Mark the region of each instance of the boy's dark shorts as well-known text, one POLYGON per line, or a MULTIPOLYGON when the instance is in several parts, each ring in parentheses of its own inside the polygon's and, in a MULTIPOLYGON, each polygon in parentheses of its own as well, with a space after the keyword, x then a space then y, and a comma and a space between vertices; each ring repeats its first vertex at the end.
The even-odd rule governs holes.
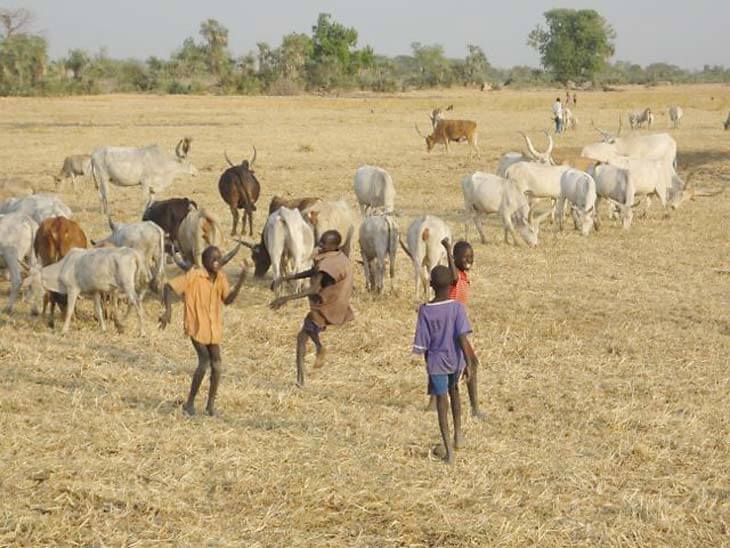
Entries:
POLYGON ((456 372, 449 374, 439 374, 433 375, 429 374, 428 393, 430 395, 438 396, 446 394, 451 388, 458 385, 458 380, 461 372, 456 372))

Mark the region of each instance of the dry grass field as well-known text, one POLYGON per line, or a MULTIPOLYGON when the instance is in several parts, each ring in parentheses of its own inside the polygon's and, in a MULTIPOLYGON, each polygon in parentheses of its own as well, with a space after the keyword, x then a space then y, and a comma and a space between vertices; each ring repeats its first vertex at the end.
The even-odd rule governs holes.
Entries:
MULTIPOLYGON (((50 329, 21 302, 12 316, 0 315, 0 545, 362 545, 457 546, 470 545, 730 545, 730 192, 688 203, 666 220, 656 206, 628 232, 611 222, 587 238, 544 225, 539 248, 505 246, 497 219, 488 221, 489 244, 476 243, 470 312, 482 365, 480 386, 487 422, 465 418, 466 445, 451 468, 431 458, 429 448, 440 440, 435 415, 427 412, 423 361, 410 354, 415 318, 412 268, 401 252, 393 291, 379 299, 368 296, 358 267, 353 324, 328 330, 323 338, 330 351, 326 368, 308 371, 308 387, 295 389, 294 338, 307 308, 302 300, 271 312, 268 282, 247 281, 237 303, 225 310, 224 374, 218 404, 221 416, 185 418, 179 410, 196 363, 193 348, 183 335, 181 305, 175 306, 172 325, 162 333, 155 328, 161 305, 152 298, 145 301, 147 336, 139 337, 131 314, 125 333, 99 333, 89 299, 79 302, 79 319, 66 337, 50 329)), ((503 151, 523 149, 516 130, 528 130, 542 148, 555 91, 479 93, 468 89, 392 95, 355 95, 343 97, 182 97, 126 96, 0 100, 0 168, 3 176, 23 176, 49 192, 64 156, 106 144, 143 145, 157 142, 171 150, 184 134, 194 137, 190 157, 201 172, 195 179, 180 179, 160 197, 187 196, 214 210, 228 234, 232 220, 216 189, 225 148, 233 158, 249 157, 252 143, 258 148, 257 175, 263 186, 254 228, 261 229, 268 200, 275 193, 343 198, 355 205, 351 179, 357 166, 370 162, 390 170, 397 186, 401 228, 426 211, 446 219, 457 237, 463 236, 461 177, 477 169, 492 171, 503 151), (481 159, 468 160, 466 144, 428 154, 412 124, 427 128, 426 111, 453 102, 453 115, 479 121, 481 159)), ((681 130, 670 130, 678 142, 680 171, 696 170, 697 185, 718 190, 730 179, 730 133, 721 129, 730 106, 730 87, 631 88, 617 93, 578 93, 579 129, 557 140, 555 156, 575 152, 596 138, 589 121, 614 130, 618 113, 650 105, 656 112, 677 103, 687 112, 681 130)), ((61 195, 92 239, 108 233, 91 180, 81 180, 78 195, 65 185, 61 195)), ((139 189, 111 188, 111 205, 118 220, 137 220, 142 200, 139 189)), ((0 304, 5 305, 10 284, 0 280, 0 304)), ((657 116, 656 128, 667 130, 667 116, 657 116)), ((207 378, 197 399, 203 407, 207 378)), ((228 266, 234 277, 242 258, 228 266)))

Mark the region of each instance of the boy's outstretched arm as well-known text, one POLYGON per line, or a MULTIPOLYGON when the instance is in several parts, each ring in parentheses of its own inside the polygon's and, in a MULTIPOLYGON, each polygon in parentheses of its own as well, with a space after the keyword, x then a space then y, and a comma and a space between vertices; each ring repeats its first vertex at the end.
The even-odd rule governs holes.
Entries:
POLYGON ((286 275, 281 278, 277 280, 272 281, 271 290, 273 291, 280 285, 285 282, 295 280, 312 278, 317 272, 316 268, 314 267, 309 270, 286 276, 286 275))
POLYGON ((237 282, 233 289, 230 291, 223 301, 224 305, 229 305, 233 303, 237 297, 244 282, 247 276, 247 266, 245 263, 243 266, 237 282))
POLYGON ((456 283, 458 279, 458 270, 455 264, 452 251, 452 247, 448 238, 444 238, 441 243, 445 249, 447 254, 448 266, 452 276, 452 284, 456 283))
POLYGON ((269 306, 274 310, 278 309, 289 301, 315 295, 320 291, 322 282, 322 273, 315 273, 311 279, 310 286, 308 289, 294 294, 278 297, 271 302, 269 306))

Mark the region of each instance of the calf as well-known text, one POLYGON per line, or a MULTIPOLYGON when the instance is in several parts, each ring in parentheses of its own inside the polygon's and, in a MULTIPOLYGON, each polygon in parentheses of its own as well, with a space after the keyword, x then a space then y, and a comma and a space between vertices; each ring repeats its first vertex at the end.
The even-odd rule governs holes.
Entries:
MULTIPOLYGON (((21 285, 21 268, 27 258, 32 267, 37 263, 33 251, 33 243, 38 226, 31 217, 20 212, 0 216, 0 266, 7 268, 10 277, 11 287, 8 303, 5 308, 5 312, 10 314, 17 299, 21 285)), ((33 313, 37 315, 37 307, 34 303, 33 313)))
POLYGON ((72 249, 60 262, 41 268, 32 268, 29 276, 23 283, 24 287, 29 287, 37 300, 43 290, 67 294, 68 302, 63 329, 64 333, 68 332, 77 299, 81 294, 93 294, 96 314, 102 331, 107 330, 102 309, 102 295, 107 294, 116 295, 119 290, 128 298, 129 302, 137 311, 140 334, 144 334, 142 307, 136 291, 136 282, 138 278, 149 280, 150 276, 141 254, 131 248, 103 248, 86 250, 72 249))
POLYGON ((451 231, 444 221, 435 216, 427 215, 415 219, 410 225, 407 232, 407 246, 401 241, 401 245, 413 263, 415 276, 415 301, 428 298, 429 279, 431 270, 437 265, 446 262, 447 258, 446 250, 441 242, 447 237, 451 241, 451 231))
POLYGON ((77 190, 75 176, 87 176, 91 175, 91 155, 72 155, 65 158, 60 172, 54 176, 57 191, 63 179, 71 178, 74 192, 77 190))
POLYGON ((399 231, 397 222, 393 216, 386 214, 376 214, 365 217, 359 231, 359 240, 366 284, 368 291, 382 293, 384 284, 385 266, 386 257, 388 258, 391 283, 391 290, 395 271, 395 263, 399 237, 399 231))
POLYGON ((594 225, 596 194, 596 184, 592 177, 587 173, 574 169, 570 169, 564 173, 561 179, 561 189, 557 204, 557 216, 560 229, 562 232, 565 203, 569 202, 572 206, 572 214, 576 224, 580 229, 582 235, 587 236, 594 225))
POLYGON ((221 175, 218 185, 220 195, 229 206, 232 216, 232 227, 231 236, 235 236, 239 218, 239 209, 245 209, 241 223, 241 236, 244 232, 247 218, 249 226, 249 235, 253 234, 252 221, 253 213, 256 209, 255 205, 260 195, 260 184, 257 179, 252 168, 256 158, 256 150, 254 146, 254 152, 250 161, 244 159, 240 165, 234 165, 225 153, 226 159, 230 167, 221 175))
MULTIPOLYGON (((41 266, 47 266, 57 262, 67 255, 70 250, 74 248, 86 249, 88 245, 87 237, 79 225, 75 221, 62 217, 52 217, 45 220, 40 224, 35 236, 34 243, 35 254, 40 261, 41 266)), ((61 312, 65 313, 67 302, 66 295, 54 292, 48 292, 44 295, 42 312, 45 316, 47 306, 50 302, 50 312, 48 323, 49 327, 54 327, 55 306, 59 305, 61 312)))

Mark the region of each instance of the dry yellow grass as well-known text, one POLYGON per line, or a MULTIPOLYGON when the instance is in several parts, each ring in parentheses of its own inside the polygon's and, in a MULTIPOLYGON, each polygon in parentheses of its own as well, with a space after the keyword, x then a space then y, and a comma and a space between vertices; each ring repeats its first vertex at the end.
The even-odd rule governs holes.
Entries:
MULTIPOLYGON (((436 417, 423 411, 425 378, 422 362, 409 354, 415 318, 411 267, 401 253, 394 293, 380 300, 367 297, 358 271, 354 324, 325 333, 330 359, 324 370, 310 371, 306 390, 294 389, 294 335, 307 308, 300 303, 275 314, 265 306, 271 297, 266 284, 249 282, 225 315, 224 376, 219 398, 220 418, 184 418, 179 411, 194 367, 194 351, 182 334, 179 304, 167 332, 154 329, 159 303, 146 301, 148 336, 137 338, 131 316, 126 334, 99 334, 88 299, 79 305, 80 317, 68 336, 50 330, 21 303, 12 317, 0 316, 0 456, 0 544, 199 545, 522 545, 526 544, 715 545, 730 543, 730 315, 729 193, 691 203, 664 221, 657 208, 626 232, 612 224, 586 239, 571 231, 555 236, 548 225, 537 250, 504 246, 496 221, 489 221, 490 244, 477 244, 471 315, 482 366, 481 389, 488 422, 465 421, 466 444, 452 469, 429 459, 428 448, 439 440, 436 417)), ((194 137, 191 158, 202 171, 196 179, 180 180, 161 197, 188 196, 216 211, 229 231, 230 217, 216 190, 225 148, 234 157, 247 157, 255 143, 263 192, 255 224, 260 229, 266 204, 274 193, 344 197, 354 205, 351 183, 355 167, 369 162, 389 169, 397 185, 402 227, 421 212, 441 215, 462 235, 460 177, 476 169, 493 170, 501 153, 522 147, 515 131, 547 129, 549 106, 557 92, 479 92, 457 90, 387 96, 265 98, 116 96, 1 100, 0 164, 3 176, 25 176, 48 190, 65 154, 88 152, 99 144, 140 145, 156 142, 171 148, 183 134, 194 137), (412 127, 433 105, 455 103, 454 116, 475 118, 480 124, 481 160, 468 161, 466 145, 428 155, 412 127)), ((650 104, 656 111, 675 102, 686 109, 682 130, 672 132, 679 144, 681 166, 696 168, 703 186, 719 188, 730 174, 730 135, 720 127, 730 107, 729 87, 695 87, 578 94, 580 129, 558 140, 556 155, 595 139, 588 121, 614 128, 617 113, 650 104)), ((62 195, 92 239, 107 233, 91 181, 82 181, 78 196, 66 186, 62 195)), ((140 190, 111 187, 111 203, 119 220, 136 219, 141 203, 140 190)), ((0 298, 4 306, 9 284, 1 281, 0 298)))

